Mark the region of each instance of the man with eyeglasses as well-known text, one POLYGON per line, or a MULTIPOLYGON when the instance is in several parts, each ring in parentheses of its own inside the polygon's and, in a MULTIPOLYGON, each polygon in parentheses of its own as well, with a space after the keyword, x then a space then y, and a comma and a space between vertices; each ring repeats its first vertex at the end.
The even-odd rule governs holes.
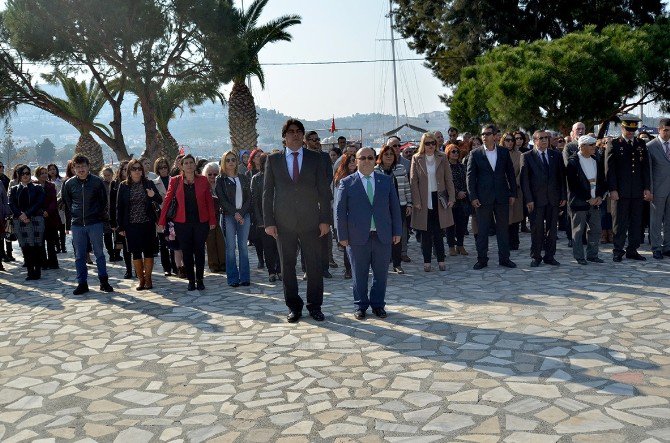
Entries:
POLYGON ((556 266, 561 265, 555 258, 559 208, 565 206, 567 198, 566 194, 565 167, 559 152, 549 148, 551 134, 547 131, 538 130, 533 133, 534 149, 523 154, 521 158, 521 184, 524 198, 531 222, 531 267, 538 267, 543 260, 545 264, 556 266), (541 254, 544 249, 544 258, 541 254))
MULTIPOLYGON (((308 131, 305 136, 305 146, 310 150, 318 153, 323 158, 324 166, 328 183, 333 183, 333 171, 331 164, 330 157, 328 153, 322 151, 319 134, 315 131, 308 131)), ((333 240, 331 231, 329 230, 328 234, 322 237, 321 238, 323 277, 326 278, 332 278, 332 275, 329 271, 329 267, 337 268, 338 264, 334 260, 332 249, 333 240)), ((301 261, 302 269, 305 270, 304 255, 301 254, 301 261)), ((332 195, 331 197, 331 205, 332 203, 332 195)), ((306 279, 306 275, 302 279, 306 279)))
POLYGON ((402 227, 399 198, 391 176, 378 172, 374 172, 376 156, 372 148, 360 148, 356 155, 357 172, 350 175, 340 181, 338 189, 339 196, 336 205, 336 223, 339 243, 346 247, 351 262, 353 282, 353 293, 355 308, 354 317, 359 320, 365 319, 367 307, 371 307, 374 314, 382 319, 387 316, 385 309, 385 297, 389 264, 392 252, 391 246, 400 242, 402 227), (373 280, 368 297, 368 275, 372 268, 373 280))
POLYGON ((613 262, 621 262, 624 255, 629 259, 643 261, 647 259, 637 252, 641 243, 643 203, 652 199, 648 153, 644 142, 635 136, 640 119, 633 115, 627 115, 621 118, 621 136, 613 140, 611 145, 607 148, 605 158, 605 171, 611 199, 614 203, 613 214, 613 229, 614 233, 613 262), (626 236, 628 241, 626 246, 626 236))
POLYGON ((582 122, 575 122, 572 126, 570 134, 570 138, 572 141, 564 146, 562 154, 564 163, 567 166, 569 158, 575 155, 579 152, 578 139, 586 133, 586 125, 582 122))
POLYGON ((512 160, 507 149, 496 145, 495 135, 498 131, 496 125, 488 124, 482 127, 481 135, 484 145, 473 150, 470 154, 467 166, 467 188, 471 203, 476 212, 479 232, 476 239, 477 255, 477 262, 474 266, 475 270, 482 269, 488 265, 488 234, 491 223, 495 223, 495 229, 498 246, 499 265, 513 269, 517 265, 510 260, 510 252, 508 227, 510 206, 514 203, 517 190, 516 179, 512 160))
POLYGON ((603 164, 595 159, 596 139, 586 134, 578 138, 579 152, 569 158, 566 170, 566 175, 569 194, 569 206, 571 210, 571 222, 574 238, 580 239, 585 235, 587 240, 586 257, 584 253, 584 247, 581 241, 573 242, 573 256, 579 265, 586 265, 590 262, 603 263, 603 260, 598 257, 601 229, 601 223, 600 206, 603 202, 607 191, 603 164))

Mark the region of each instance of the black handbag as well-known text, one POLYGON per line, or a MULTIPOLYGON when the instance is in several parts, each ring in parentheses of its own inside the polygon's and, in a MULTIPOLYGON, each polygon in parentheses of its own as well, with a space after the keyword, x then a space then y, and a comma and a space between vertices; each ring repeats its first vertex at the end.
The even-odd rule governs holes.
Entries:
POLYGON ((166 214, 166 219, 169 221, 173 221, 176 216, 177 210, 177 200, 176 196, 173 196, 168 207, 166 214))

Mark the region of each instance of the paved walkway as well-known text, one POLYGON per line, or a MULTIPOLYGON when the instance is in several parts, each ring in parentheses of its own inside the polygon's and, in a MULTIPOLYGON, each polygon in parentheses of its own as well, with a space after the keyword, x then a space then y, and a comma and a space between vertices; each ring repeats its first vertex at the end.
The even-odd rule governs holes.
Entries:
MULTIPOLYGON (((311 441, 324 440, 397 441, 614 442, 618 441, 670 441, 670 260, 650 261, 613 265, 609 249, 601 254, 606 264, 579 266, 571 260, 565 239, 561 238, 557 259, 563 263, 560 267, 529 268, 529 236, 522 233, 522 249, 511 256, 521 267, 511 270, 498 267, 495 259, 485 271, 472 271, 473 257, 447 257, 449 271, 426 273, 420 270, 418 245, 412 240, 407 275, 391 275, 387 301, 388 319, 354 320, 349 282, 341 278, 341 266, 332 280, 326 280, 325 323, 305 318, 296 325, 286 324, 281 286, 267 283, 266 275, 254 270, 252 287, 230 289, 221 275, 206 276, 207 291, 187 293, 183 280, 154 277, 155 290, 136 292, 116 262, 110 269, 113 295, 93 291, 83 298, 70 295, 75 285, 72 256, 60 256, 62 271, 46 271, 38 284, 27 287, 21 267, 6 265, 8 272, 0 273, 0 442, 40 439, 135 442, 154 441, 311 441)), ((471 236, 465 246, 474 251, 471 236)))

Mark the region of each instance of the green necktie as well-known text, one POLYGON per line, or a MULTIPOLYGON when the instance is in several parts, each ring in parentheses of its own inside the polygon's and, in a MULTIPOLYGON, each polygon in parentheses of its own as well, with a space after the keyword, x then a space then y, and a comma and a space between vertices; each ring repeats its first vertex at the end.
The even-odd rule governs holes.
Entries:
MULTIPOLYGON (((365 177, 367 182, 366 185, 366 189, 369 201, 371 205, 373 205, 374 195, 371 179, 372 179, 371 175, 365 177)), ((371 219, 371 230, 376 230, 376 225, 374 220, 374 216, 372 216, 371 219)))

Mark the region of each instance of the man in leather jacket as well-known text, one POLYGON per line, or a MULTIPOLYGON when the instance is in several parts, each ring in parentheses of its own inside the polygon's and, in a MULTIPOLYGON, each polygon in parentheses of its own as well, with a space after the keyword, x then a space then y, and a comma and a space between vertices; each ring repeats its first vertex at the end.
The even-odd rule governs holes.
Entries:
POLYGON ((95 255, 101 291, 112 293, 113 289, 109 284, 103 245, 103 223, 108 217, 106 205, 107 201, 106 189, 101 178, 90 174, 89 160, 84 155, 75 155, 73 160, 75 175, 64 184, 62 190, 62 197, 71 214, 72 224, 71 228, 75 253, 75 261, 78 285, 72 294, 79 295, 88 292, 86 255, 89 241, 95 255))

